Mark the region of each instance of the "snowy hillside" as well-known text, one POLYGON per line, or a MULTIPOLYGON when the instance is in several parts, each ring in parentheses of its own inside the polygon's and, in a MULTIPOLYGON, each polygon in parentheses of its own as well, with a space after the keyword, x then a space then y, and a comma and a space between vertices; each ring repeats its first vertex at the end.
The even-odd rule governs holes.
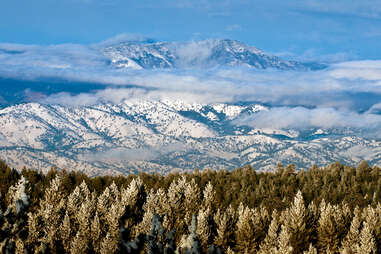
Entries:
POLYGON ((174 170, 191 170, 197 168, 231 169, 250 164, 257 168, 270 170, 279 162, 286 164, 292 163, 304 167, 317 163, 321 165, 336 161, 355 164, 364 159, 368 159, 371 164, 381 161, 381 142, 357 137, 348 132, 344 133, 330 133, 325 130, 312 130, 303 133, 293 130, 277 130, 259 129, 236 125, 234 119, 268 109, 264 106, 255 104, 241 105, 215 104, 211 105, 164 101, 152 101, 126 102, 119 104, 102 104, 95 106, 70 107, 32 103, 13 106, 0 110, 0 158, 16 168, 27 167, 46 170, 53 166, 82 171, 92 175, 127 173, 141 171, 162 173, 174 170))

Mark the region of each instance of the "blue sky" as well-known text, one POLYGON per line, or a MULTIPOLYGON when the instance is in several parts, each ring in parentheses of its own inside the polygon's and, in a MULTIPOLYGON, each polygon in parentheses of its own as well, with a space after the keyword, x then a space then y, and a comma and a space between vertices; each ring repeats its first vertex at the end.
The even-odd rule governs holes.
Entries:
POLYGON ((381 59, 380 43, 381 39, 381 0, 296 0, 290 1, 276 0, 121 0, 15 0, 2 2, 0 12, 0 43, 38 44, 43 45, 69 43, 91 44, 99 42, 123 33, 141 35, 165 41, 182 41, 212 38, 227 38, 239 40, 267 51, 288 57, 297 57, 307 59, 340 60, 363 59, 381 59))

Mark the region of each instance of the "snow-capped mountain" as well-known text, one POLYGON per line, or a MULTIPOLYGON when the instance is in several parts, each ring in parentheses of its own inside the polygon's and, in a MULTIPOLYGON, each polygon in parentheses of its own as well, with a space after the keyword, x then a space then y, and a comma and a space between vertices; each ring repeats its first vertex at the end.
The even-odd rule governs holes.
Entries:
POLYGON ((201 41, 178 43, 180 42, 156 42, 152 41, 136 42, 132 41, 124 42, 102 48, 101 51, 110 61, 113 66, 119 68, 144 69, 183 68, 207 68, 219 66, 226 67, 234 67, 243 66, 258 69, 266 69, 271 68, 283 70, 311 70, 324 68, 324 66, 316 63, 302 63, 294 61, 287 61, 275 56, 270 55, 254 47, 248 46, 238 41, 225 39, 221 40, 214 39, 201 41))
POLYGON ((381 141, 357 137, 349 132, 329 132, 319 129, 312 129, 307 131, 258 129, 237 125, 235 119, 269 109, 263 105, 253 104, 189 104, 177 101, 126 101, 119 104, 101 104, 94 106, 71 107, 55 105, 45 105, 34 103, 11 106, 0 110, 0 157, 12 166, 19 169, 24 166, 45 171, 54 166, 71 170, 83 171, 91 175, 128 173, 141 171, 162 173, 174 170, 192 170, 196 168, 231 169, 249 164, 260 170, 272 170, 277 163, 287 164, 292 163, 302 167, 308 167, 314 164, 323 165, 336 161, 354 165, 365 158, 371 163, 378 163, 381 159, 381 141))

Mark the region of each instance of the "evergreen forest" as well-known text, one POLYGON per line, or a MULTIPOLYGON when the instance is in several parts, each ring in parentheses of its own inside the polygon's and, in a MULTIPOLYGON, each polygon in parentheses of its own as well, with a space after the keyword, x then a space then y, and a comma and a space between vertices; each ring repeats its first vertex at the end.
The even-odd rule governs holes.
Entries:
POLYGON ((299 170, 293 165, 279 165, 271 172, 263 172, 248 166, 231 171, 221 170, 208 170, 172 173, 164 175, 142 173, 125 176, 104 176, 90 177, 80 172, 51 169, 46 174, 26 168, 19 171, 11 168, 4 162, 0 160, 0 253, 150 253, 154 254, 187 253, 230 253, 257 253, 266 254, 319 253, 372 254, 381 253, 381 168, 369 165, 364 160, 356 167, 335 163, 321 168, 314 166, 308 170, 299 170))

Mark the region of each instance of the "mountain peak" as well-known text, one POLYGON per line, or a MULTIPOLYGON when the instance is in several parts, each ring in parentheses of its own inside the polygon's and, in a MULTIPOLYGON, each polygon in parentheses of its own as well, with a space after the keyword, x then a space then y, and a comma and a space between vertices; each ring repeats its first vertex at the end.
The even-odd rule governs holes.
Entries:
POLYGON ((246 45, 245 43, 236 40, 226 39, 210 39, 206 40, 185 42, 159 42, 152 40, 142 41, 136 42, 132 41, 128 41, 105 47, 101 49, 102 53, 109 58, 113 66, 117 68, 128 69, 157 69, 180 68, 197 68, 228 67, 246 67, 256 69, 304 70, 310 70, 317 69, 315 64, 306 64, 294 61, 289 61, 267 54, 263 51, 255 47, 246 45))

